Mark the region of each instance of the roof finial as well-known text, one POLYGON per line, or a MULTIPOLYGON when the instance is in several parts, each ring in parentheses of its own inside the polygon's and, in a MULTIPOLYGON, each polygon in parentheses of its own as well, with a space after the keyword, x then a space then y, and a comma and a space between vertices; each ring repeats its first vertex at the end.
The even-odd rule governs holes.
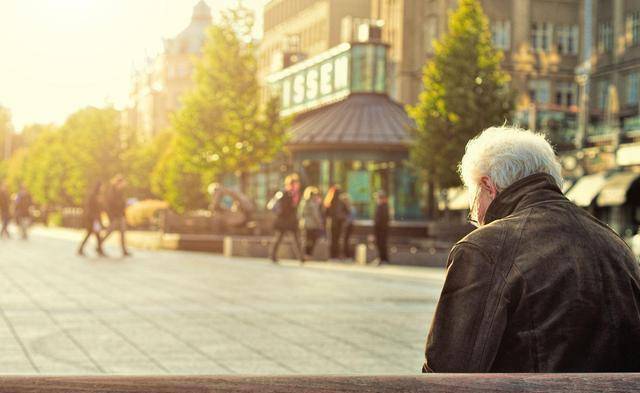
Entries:
POLYGON ((192 19, 194 21, 200 21, 211 22, 212 18, 211 13, 211 9, 208 5, 204 0, 200 0, 196 5, 193 10, 193 14, 192 19))

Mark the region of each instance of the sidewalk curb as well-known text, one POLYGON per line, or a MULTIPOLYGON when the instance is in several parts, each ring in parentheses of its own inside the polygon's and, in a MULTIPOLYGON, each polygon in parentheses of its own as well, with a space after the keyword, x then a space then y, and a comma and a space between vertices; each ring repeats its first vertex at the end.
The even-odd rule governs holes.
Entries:
MULTIPOLYGON (((277 264, 288 267, 305 267, 318 270, 337 271, 371 274, 372 275, 408 278, 419 280, 443 281, 447 271, 443 268, 414 266, 392 265, 374 266, 349 263, 314 261, 309 261, 302 264, 296 260, 282 259, 277 264)), ((131 247, 144 250, 170 251, 191 252, 177 249, 180 234, 164 234, 149 232, 143 232, 129 231, 127 235, 127 241, 131 247)), ((61 240, 74 241, 80 241, 83 231, 69 228, 50 228, 42 226, 37 226, 31 229, 34 235, 61 240)), ((229 261, 239 260, 273 264, 269 259, 253 257, 226 257, 219 253, 207 252, 218 260, 229 261)), ((118 245, 117 238, 114 236, 106 242, 110 245, 118 245)))

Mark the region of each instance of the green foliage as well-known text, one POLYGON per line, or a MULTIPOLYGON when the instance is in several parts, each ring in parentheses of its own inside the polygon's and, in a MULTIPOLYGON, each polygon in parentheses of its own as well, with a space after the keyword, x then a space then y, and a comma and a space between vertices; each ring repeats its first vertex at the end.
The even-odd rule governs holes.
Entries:
POLYGON ((108 179, 123 169, 122 160, 123 150, 120 138, 119 112, 112 108, 99 109, 90 107, 78 111, 70 116, 61 128, 50 126, 36 125, 26 128, 27 133, 23 137, 24 147, 16 151, 7 165, 6 179, 12 190, 16 191, 20 184, 24 183, 32 194, 35 202, 40 204, 58 206, 81 205, 87 189, 94 181, 108 179))
POLYGON ((276 99, 260 106, 257 72, 256 48, 250 34, 253 22, 252 14, 248 9, 240 7, 225 13, 222 22, 211 27, 203 50, 203 55, 196 63, 194 79, 196 87, 183 98, 184 105, 172 119, 172 125, 176 133, 176 138, 172 143, 171 147, 154 172, 154 190, 178 210, 200 206, 200 192, 210 182, 218 180, 225 174, 250 171, 262 163, 269 162, 283 146, 285 133, 285 123, 279 119, 276 99), (185 182, 191 184, 187 188, 185 182))
POLYGON ((140 199, 145 199, 153 197, 151 175, 154 169, 165 153, 173 137, 172 131, 164 131, 155 136, 151 141, 141 143, 131 139, 127 148, 123 153, 122 161, 123 169, 128 184, 129 194, 140 199))
POLYGON ((467 141, 487 127, 502 124, 508 119, 513 108, 513 95, 509 89, 509 76, 499 68, 503 55, 493 48, 487 19, 478 0, 460 0, 458 9, 450 15, 448 33, 438 42, 434 43, 435 57, 425 65, 423 72, 423 90, 416 105, 407 108, 410 116, 416 121, 415 143, 411 150, 411 160, 422 172, 426 180, 440 188, 458 185, 457 165, 462 157, 467 141))
POLYGON ((187 167, 186 163, 177 152, 177 141, 178 137, 176 136, 171 141, 165 153, 155 167, 151 175, 151 186, 152 192, 156 195, 161 195, 171 206, 175 210, 182 213, 188 209, 203 208, 207 206, 207 200, 206 191, 200 174, 187 167))

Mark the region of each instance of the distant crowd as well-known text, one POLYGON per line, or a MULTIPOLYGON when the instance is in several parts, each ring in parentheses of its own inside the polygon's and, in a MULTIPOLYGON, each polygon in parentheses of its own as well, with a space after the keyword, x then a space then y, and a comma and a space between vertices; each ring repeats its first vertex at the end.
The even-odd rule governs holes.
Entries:
MULTIPOLYGON (((315 247, 319 239, 325 237, 329 238, 329 255, 331 259, 353 258, 353 250, 350 242, 353 231, 356 212, 348 193, 342 191, 339 185, 331 186, 324 197, 317 186, 307 186, 302 193, 300 178, 295 173, 286 177, 284 183, 284 188, 276 193, 267 206, 277 216, 274 224, 275 236, 270 252, 271 261, 277 262, 279 247, 285 235, 290 234, 293 240, 294 248, 298 258, 302 263, 313 257, 315 247)), ((389 259, 387 248, 389 229, 389 214, 388 199, 384 191, 378 191, 376 195, 377 204, 374 219, 374 231, 378 255, 373 264, 387 263, 389 259)))
POLYGON ((108 183, 104 184, 100 181, 97 181, 88 192, 84 202, 83 219, 83 225, 86 231, 85 235, 77 251, 78 256, 85 256, 84 249, 91 236, 94 236, 96 240, 96 253, 101 256, 106 256, 102 246, 109 236, 116 230, 120 232, 120 241, 122 256, 131 256, 131 253, 127 249, 125 236, 126 230, 126 198, 124 192, 126 185, 126 181, 122 175, 115 175, 108 183), (104 212, 109 220, 108 226, 104 226, 102 219, 104 212))
POLYGON ((24 185, 21 185, 18 192, 13 197, 9 191, 7 185, 3 184, 0 188, 0 212, 2 223, 2 228, 0 232, 0 237, 7 239, 11 237, 9 230, 9 226, 13 218, 20 231, 20 237, 25 241, 28 237, 28 229, 31 224, 32 219, 31 208, 33 204, 31 196, 24 185))

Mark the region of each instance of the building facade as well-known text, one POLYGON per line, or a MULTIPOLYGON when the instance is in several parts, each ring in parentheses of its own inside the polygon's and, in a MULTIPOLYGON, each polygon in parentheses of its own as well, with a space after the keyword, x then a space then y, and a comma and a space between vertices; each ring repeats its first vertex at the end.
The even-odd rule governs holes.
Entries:
POLYGON ((349 19, 370 18, 370 0, 272 0, 267 2, 263 10, 264 28, 258 56, 259 72, 259 79, 263 82, 268 74, 273 73, 305 58, 312 57, 329 49, 345 41, 343 24, 348 23, 349 19))
POLYGON ((155 57, 147 59, 145 66, 134 74, 129 100, 129 107, 127 113, 127 121, 130 127, 135 130, 140 140, 147 140, 169 126, 169 115, 179 109, 181 96, 192 87, 192 76, 194 68, 193 58, 200 55, 206 35, 206 31, 212 22, 211 10, 205 1, 200 0, 194 8, 190 24, 176 37, 164 40, 163 52, 155 57))
POLYGON ((587 127, 578 148, 561 155, 565 171, 569 177, 576 180, 575 184, 569 191, 568 196, 578 204, 588 209, 626 238, 638 233, 640 226, 640 118, 638 92, 640 77, 640 0, 587 0, 591 5, 588 19, 592 20, 590 35, 592 39, 589 60, 587 64, 588 77, 582 80, 587 92, 583 106, 587 127))
MULTIPOLYGON (((580 38, 583 34, 581 0, 480 0, 484 10, 488 16, 494 45, 504 52, 503 68, 511 74, 513 87, 517 93, 518 122, 533 128, 555 128, 558 142, 572 144, 576 125, 576 116, 578 108, 578 90, 575 81, 575 70, 579 62, 582 48, 580 38), (536 124, 528 124, 531 118, 537 119, 536 124)), ((372 18, 384 21, 383 40, 390 44, 390 95, 402 104, 415 104, 422 89, 421 79, 423 66, 434 54, 433 42, 447 32, 449 12, 457 6, 456 0, 372 0, 372 18)))

